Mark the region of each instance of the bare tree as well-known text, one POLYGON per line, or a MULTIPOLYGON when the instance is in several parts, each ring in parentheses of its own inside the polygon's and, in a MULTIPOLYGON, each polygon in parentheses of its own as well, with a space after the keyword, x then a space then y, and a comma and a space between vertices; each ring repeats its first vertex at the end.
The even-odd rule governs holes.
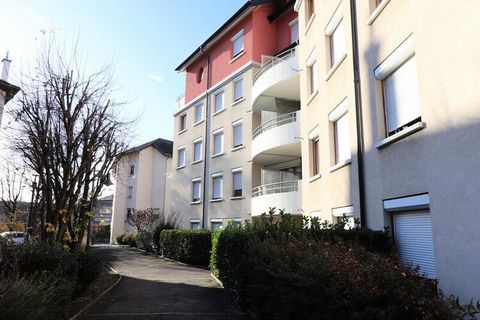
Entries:
POLYGON ((151 232, 154 227, 155 227, 156 223, 159 218, 159 214, 156 214, 153 208, 149 208, 140 210, 132 209, 131 213, 126 216, 125 222, 136 228, 137 232, 140 233, 151 232))
POLYGON ((40 238, 45 241, 68 244, 73 248, 79 247, 92 215, 92 209, 117 156, 126 149, 125 138, 131 122, 121 120, 117 108, 119 104, 112 99, 112 67, 106 67, 96 72, 86 72, 84 64, 80 63, 76 44, 69 56, 58 49, 52 41, 38 58, 35 72, 24 79, 18 101, 18 106, 10 111, 15 120, 14 126, 10 129, 15 138, 11 140, 13 149, 19 153, 27 165, 38 177, 37 191, 39 195, 38 216, 41 226, 40 238))
POLYGON ((2 206, 2 213, 8 216, 9 222, 15 222, 17 219, 16 215, 18 207, 19 202, 21 201, 22 193, 26 183, 25 168, 15 167, 8 163, 6 164, 4 173, 0 179, 0 199, 2 206))

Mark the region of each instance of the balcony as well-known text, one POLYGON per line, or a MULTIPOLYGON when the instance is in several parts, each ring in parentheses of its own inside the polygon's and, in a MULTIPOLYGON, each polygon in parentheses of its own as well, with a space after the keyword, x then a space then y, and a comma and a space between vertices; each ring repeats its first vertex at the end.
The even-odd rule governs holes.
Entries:
POLYGON ((302 180, 294 180, 292 181, 285 181, 261 185, 252 189, 252 197, 251 204, 252 216, 258 216, 264 213, 268 213, 270 207, 275 207, 278 209, 284 209, 286 213, 297 214, 301 213, 301 184, 302 180))
POLYGON ((267 57, 267 59, 262 65, 253 78, 252 97, 252 101, 255 109, 255 102, 261 95, 277 97, 293 100, 300 100, 299 79, 299 72, 297 52, 296 48, 292 48, 272 57, 267 57))
POLYGON ((252 152, 252 160, 256 163, 265 165, 281 161, 287 161, 301 156, 300 138, 300 122, 299 124, 300 110, 286 114, 284 114, 263 123, 253 131, 252 152))
POLYGON ((176 109, 177 111, 181 109, 185 106, 185 93, 182 93, 181 95, 177 97, 176 102, 176 109))

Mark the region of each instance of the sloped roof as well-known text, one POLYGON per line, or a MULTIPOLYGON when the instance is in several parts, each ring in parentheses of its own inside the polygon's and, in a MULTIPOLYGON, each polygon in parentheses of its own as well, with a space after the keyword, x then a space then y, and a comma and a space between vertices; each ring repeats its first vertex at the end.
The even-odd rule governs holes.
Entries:
POLYGON ((0 79, 0 90, 6 92, 5 103, 6 103, 15 96, 15 95, 20 89, 19 87, 14 85, 10 83, 0 79))
POLYGON ((139 152, 147 148, 152 146, 165 156, 170 157, 172 156, 173 148, 173 141, 160 138, 151 141, 143 144, 132 148, 125 151, 122 155, 124 155, 132 153, 139 152))

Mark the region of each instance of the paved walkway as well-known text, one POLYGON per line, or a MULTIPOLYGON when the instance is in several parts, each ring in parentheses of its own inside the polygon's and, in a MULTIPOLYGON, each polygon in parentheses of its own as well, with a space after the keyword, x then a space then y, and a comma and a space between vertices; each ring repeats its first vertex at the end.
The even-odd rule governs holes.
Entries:
POLYGON ((247 314, 239 312, 224 292, 212 278, 208 270, 189 267, 163 260, 153 256, 146 255, 136 250, 106 246, 99 246, 94 249, 99 254, 103 261, 117 270, 122 276, 120 283, 90 309, 83 319, 169 319, 192 319, 199 320, 210 319, 214 320, 225 319, 250 319, 247 314))

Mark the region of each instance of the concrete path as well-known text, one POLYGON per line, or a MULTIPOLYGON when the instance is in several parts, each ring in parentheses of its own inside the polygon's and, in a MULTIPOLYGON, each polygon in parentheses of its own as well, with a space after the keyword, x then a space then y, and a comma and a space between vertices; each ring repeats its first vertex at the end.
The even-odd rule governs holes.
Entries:
POLYGON ((83 319, 169 319, 193 319, 197 320, 210 319, 214 320, 227 319, 251 319, 247 314, 239 312, 225 293, 210 276, 210 271, 181 265, 143 254, 137 250, 106 246, 98 246, 94 250, 99 254, 103 261, 118 271, 122 276, 120 283, 90 309, 83 319))

